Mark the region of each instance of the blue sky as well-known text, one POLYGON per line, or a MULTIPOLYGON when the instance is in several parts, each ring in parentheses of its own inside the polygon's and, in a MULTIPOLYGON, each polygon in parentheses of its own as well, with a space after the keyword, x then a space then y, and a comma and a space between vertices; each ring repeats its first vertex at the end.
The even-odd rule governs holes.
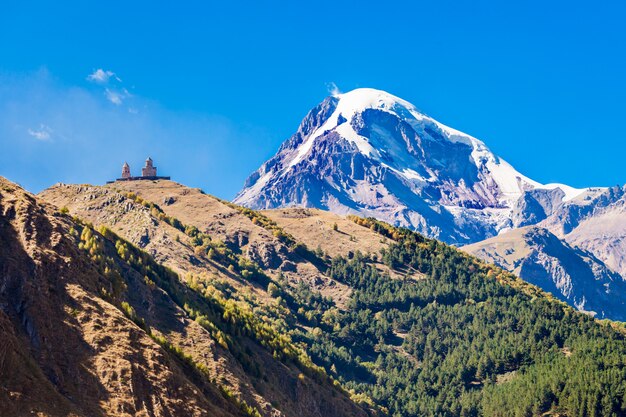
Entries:
POLYGON ((381 88, 401 97, 442 122, 477 137, 523 173, 540 182, 561 182, 576 186, 625 184, 626 133, 623 127, 626 110, 626 1, 596 2, 488 2, 484 1, 378 2, 158 2, 4 2, 0 7, 0 174, 36 192, 56 182, 101 183, 118 175, 122 164, 126 159, 137 172, 145 157, 151 154, 162 174, 227 199, 234 196, 249 173, 267 159, 291 135, 306 112, 325 97, 332 82, 344 91, 359 87, 381 88))

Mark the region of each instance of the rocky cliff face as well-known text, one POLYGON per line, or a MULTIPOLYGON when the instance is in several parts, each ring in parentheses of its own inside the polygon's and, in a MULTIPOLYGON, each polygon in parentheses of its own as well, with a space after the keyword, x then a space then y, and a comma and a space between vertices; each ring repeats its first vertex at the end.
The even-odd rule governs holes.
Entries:
POLYGON ((583 249, 593 254, 603 261, 608 267, 626 277, 626 189, 622 187, 613 187, 606 189, 595 189, 584 196, 556 207, 548 217, 539 224, 547 228, 557 236, 572 245, 583 249))
MULTIPOLYGON (((552 245, 533 245, 536 254, 543 254, 525 260, 528 266, 524 269, 508 268, 518 273, 521 278, 537 284, 550 291, 551 285, 565 282, 572 290, 554 289, 555 293, 565 297, 574 305, 584 308, 581 303, 593 306, 592 310, 597 311, 600 316, 622 320, 624 316, 622 303, 626 300, 626 291, 623 286, 626 275, 626 226, 625 191, 623 187, 591 188, 572 199, 562 199, 560 190, 549 191, 538 189, 525 192, 515 205, 513 212, 513 226, 535 225, 551 234, 552 245), (587 258, 592 259, 592 274, 588 274, 589 268, 582 266, 578 269, 566 273, 561 268, 554 269, 548 265, 554 262, 565 264, 571 258, 573 251, 580 254, 585 253, 587 258), (551 280, 546 274, 544 284, 537 280, 536 268, 552 273, 551 280), (570 249, 554 252, 550 255, 546 250, 557 246, 570 249), (535 270, 530 266, 531 261, 536 265, 535 270), (558 244, 553 241, 559 239, 558 244)), ((502 255, 503 245, 498 248, 491 246, 491 242, 501 240, 510 242, 515 237, 520 239, 520 244, 530 244, 525 234, 514 230, 499 236, 495 239, 476 243, 467 247, 473 253, 487 260, 493 260, 502 255), (476 247, 491 248, 491 250, 476 252, 476 247)))

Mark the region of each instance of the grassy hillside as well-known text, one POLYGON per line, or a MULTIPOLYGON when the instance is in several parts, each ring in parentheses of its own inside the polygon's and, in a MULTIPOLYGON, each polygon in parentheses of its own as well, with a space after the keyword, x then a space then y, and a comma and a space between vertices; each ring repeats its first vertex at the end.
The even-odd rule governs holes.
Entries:
MULTIPOLYGON (((110 185, 104 192, 113 203, 104 205, 96 196, 101 188, 56 187, 44 193, 43 197, 87 219, 105 225, 136 244, 149 248, 156 259, 176 264, 181 276, 188 274, 181 291, 191 291, 192 298, 179 301, 188 316, 208 325, 216 340, 224 339, 226 348, 243 363, 239 339, 247 336, 280 360, 322 385, 333 383, 351 391, 352 400, 391 416, 432 415, 502 416, 555 415, 582 416, 617 416, 626 414, 626 343, 622 325, 598 321, 575 311, 548 294, 510 274, 444 244, 370 219, 348 218, 299 210, 260 213, 243 209, 174 183, 149 181, 110 185), (153 243, 165 225, 148 234, 148 242, 131 222, 129 198, 149 211, 149 216, 183 234, 173 241, 193 251, 196 262, 182 262, 172 259, 171 247, 153 243), (128 207, 124 216, 114 215, 114 207, 128 207), (231 324, 247 329, 241 333, 230 329, 231 324)), ((254 392, 277 389, 273 380, 254 392)), ((192 356, 202 353, 202 346, 189 345, 192 356)), ((266 369, 247 370, 264 380, 266 369)), ((176 275, 167 282, 176 283, 176 275)))
MULTIPOLYGON (((239 291, 214 275, 192 274, 181 276, 103 225, 97 226, 67 214, 68 210, 47 205, 15 185, 0 178, 0 348, 0 415, 89 416, 113 415, 118 416, 314 416, 325 415, 364 416, 369 414, 349 399, 349 395, 333 383, 287 335, 270 326, 251 309, 255 299, 252 293, 239 291)), ((246 263, 233 273, 225 268, 227 262, 239 261, 240 257, 218 244, 214 268, 222 268, 232 275, 253 267, 246 263)), ((247 278, 270 280, 261 271, 247 278)), ((188 239, 198 237, 197 233, 189 231, 188 239)), ((265 317, 275 313, 265 307, 265 317)))

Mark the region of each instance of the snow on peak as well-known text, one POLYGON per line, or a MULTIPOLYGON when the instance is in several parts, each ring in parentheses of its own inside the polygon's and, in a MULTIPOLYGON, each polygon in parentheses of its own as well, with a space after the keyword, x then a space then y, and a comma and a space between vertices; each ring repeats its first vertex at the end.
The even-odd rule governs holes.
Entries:
POLYGON ((377 160, 409 181, 418 181, 422 182, 432 180, 421 176, 408 166, 390 166, 383 162, 382 154, 385 150, 373 145, 371 139, 357 133, 351 122, 355 116, 369 109, 374 109, 392 114, 417 129, 425 123, 435 125, 449 142, 464 143, 472 148, 471 157, 477 167, 481 167, 497 186, 499 191, 499 201, 505 206, 509 206, 527 190, 535 188, 561 188, 565 193, 564 201, 571 200, 585 191, 558 184, 543 185, 521 174, 505 161, 493 154, 483 142, 474 137, 445 125, 421 112, 411 103, 387 92, 371 88, 360 88, 344 93, 336 93, 332 95, 337 101, 333 112, 322 125, 309 134, 293 153, 286 156, 283 174, 305 159, 312 149, 317 138, 333 131, 356 146, 359 152, 368 157, 377 160))
POLYGON ((433 123, 443 132, 445 137, 452 142, 462 142, 480 151, 489 151, 484 143, 473 137, 443 124, 421 112, 411 103, 385 91, 369 88, 359 88, 348 92, 332 94, 338 101, 334 111, 324 124, 310 134, 307 140, 301 145, 300 150, 288 166, 293 166, 302 160, 311 149, 316 138, 329 131, 335 130, 346 139, 354 143, 362 153, 368 156, 379 156, 375 149, 369 144, 369 139, 359 135, 351 126, 350 122, 355 115, 363 112, 368 109, 374 109, 387 112, 413 125, 417 122, 426 122, 433 123))
POLYGON ((326 208, 340 212, 352 212, 378 216, 389 221, 414 227, 430 235, 444 237, 456 242, 476 240, 512 226, 514 210, 519 210, 518 201, 527 191, 540 190, 560 189, 563 202, 571 200, 582 201, 588 189, 576 189, 560 184, 541 184, 521 174, 512 166, 497 156, 480 140, 443 124, 423 113, 410 103, 384 91, 368 88, 363 88, 343 93, 334 94, 309 113, 298 130, 281 148, 280 152, 253 174, 235 200, 239 204, 260 208, 278 207, 295 204, 326 208))
POLYGON ((332 95, 338 100, 334 111, 324 124, 313 132, 309 136, 300 146, 297 153, 289 163, 287 167, 292 167, 302 161, 312 148, 316 138, 330 131, 334 130, 344 138, 356 145, 360 152, 370 157, 379 158, 381 153, 371 145, 368 138, 361 136, 355 131, 350 123, 355 115, 369 109, 375 109, 387 112, 406 120, 408 115, 418 120, 426 119, 434 121, 420 112, 410 103, 385 91, 369 88, 360 88, 344 93, 337 93, 332 95))
MULTIPOLYGON (((443 124, 419 111, 414 105, 405 100, 384 91, 370 88, 360 88, 344 93, 332 94, 337 100, 336 106, 330 117, 319 127, 309 135, 299 147, 286 166, 288 170, 303 160, 310 152, 317 138, 330 131, 334 131, 350 142, 354 143, 361 153, 369 157, 380 160, 381 156, 380 150, 372 146, 369 138, 359 135, 352 126, 351 122, 354 116, 368 109, 374 109, 390 113, 414 126, 420 123, 431 123, 438 127, 446 139, 452 142, 461 142, 469 145, 473 149, 472 156, 477 165, 484 164, 501 191, 503 200, 509 202, 519 197, 524 189, 541 185, 520 174, 509 164, 492 154, 483 142, 471 136, 443 124)), ((413 171, 402 167, 389 167, 400 174, 408 180, 424 180, 413 171)))
POLYGON ((346 93, 335 94, 334 96, 340 100, 336 109, 348 119, 347 115, 352 115, 363 110, 372 108, 394 112, 397 105, 418 112, 412 104, 402 99, 384 91, 370 88, 359 88, 346 93))
MULTIPOLYGON (((322 133, 338 123, 338 119, 340 115, 348 121, 356 114, 367 109, 375 109, 392 113, 410 123, 407 119, 407 113, 418 121, 427 121, 436 125, 451 142, 461 142, 473 147, 472 157, 476 162, 483 161, 502 193, 503 200, 510 202, 518 198, 524 189, 535 188, 551 189, 560 188, 565 194, 563 201, 569 201, 584 193, 587 189, 578 189, 562 184, 557 183, 544 185, 529 178, 516 171, 510 164, 493 154, 483 142, 472 136, 443 124, 421 112, 411 103, 385 91, 369 88, 359 88, 346 93, 334 94, 339 100, 336 110, 328 121, 316 133, 322 133)), ((370 146, 367 138, 360 136, 346 122, 346 126, 340 126, 337 131, 344 137, 354 142, 361 151, 369 156, 378 152, 370 146)), ((401 174, 409 179, 423 179, 410 169, 401 169, 401 174)))

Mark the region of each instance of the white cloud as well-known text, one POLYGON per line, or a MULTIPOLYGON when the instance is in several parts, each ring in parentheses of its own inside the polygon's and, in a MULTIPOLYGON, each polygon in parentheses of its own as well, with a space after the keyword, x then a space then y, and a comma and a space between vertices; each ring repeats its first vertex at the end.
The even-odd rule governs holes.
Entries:
POLYGON ((126 89, 119 90, 115 90, 107 88, 106 90, 105 88, 105 95, 108 100, 112 103, 118 106, 122 104, 124 100, 132 96, 131 95, 126 89))
POLYGON ((51 140, 51 135, 53 131, 49 126, 42 124, 41 123, 39 127, 40 128, 36 129, 29 128, 27 131, 28 134, 38 140, 43 141, 47 141, 51 140))
POLYGON ((113 77, 116 81, 121 82, 121 79, 113 72, 108 70, 104 70, 100 68, 95 70, 94 72, 87 76, 87 80, 93 82, 101 84, 106 84, 113 77))
POLYGON ((329 92, 332 96, 337 96, 335 95, 341 94, 341 92, 337 85, 333 82, 329 82, 328 84, 327 82, 327 88, 329 92))
POLYGON ((100 85, 104 88, 104 94, 107 100, 117 106, 121 106, 127 98, 131 98, 131 95, 126 88, 121 87, 122 80, 112 71, 100 68, 93 71, 87 78, 87 80, 100 85))

